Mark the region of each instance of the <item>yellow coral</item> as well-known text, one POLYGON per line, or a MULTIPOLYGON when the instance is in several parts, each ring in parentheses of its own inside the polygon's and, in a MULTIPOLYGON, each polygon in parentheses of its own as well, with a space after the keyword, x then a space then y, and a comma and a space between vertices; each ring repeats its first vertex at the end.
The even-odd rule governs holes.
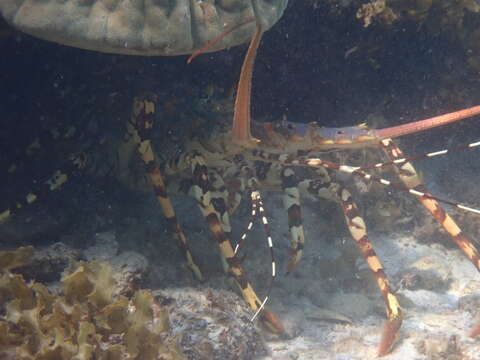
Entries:
MULTIPOLYGON (((0 304, 4 304, 4 319, 0 318, 0 357, 15 354, 15 359, 36 360, 61 359, 66 360, 113 359, 152 359, 179 360, 185 358, 179 349, 175 340, 168 336, 169 325, 168 314, 157 304, 149 291, 145 290, 138 291, 130 298, 114 295, 117 284, 112 275, 112 270, 108 264, 94 262, 90 263, 80 262, 74 271, 62 280, 63 295, 54 295, 43 285, 35 282, 27 284, 21 275, 12 274, 6 270, 0 277, 0 304)), ((22 248, 13 252, 0 252, 3 269, 10 269, 26 263, 27 258, 26 254, 31 254, 34 250, 22 248), (4 260, 10 257, 10 261, 4 260)))
POLYGON ((28 264, 33 254, 33 246, 29 246, 25 247, 21 247, 14 251, 0 251, 0 269, 5 271, 9 270, 28 264))
POLYGON ((364 23, 364 27, 368 27, 372 22, 374 18, 379 17, 386 23, 390 24, 394 22, 397 18, 393 11, 388 7, 385 0, 373 0, 371 3, 365 4, 357 11, 356 16, 358 19, 362 19, 364 23))

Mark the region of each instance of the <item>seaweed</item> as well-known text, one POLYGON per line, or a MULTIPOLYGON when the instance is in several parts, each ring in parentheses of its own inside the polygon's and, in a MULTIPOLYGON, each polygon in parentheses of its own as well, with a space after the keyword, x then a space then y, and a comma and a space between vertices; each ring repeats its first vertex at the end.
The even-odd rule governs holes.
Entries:
POLYGON ((59 359, 63 360, 112 359, 147 359, 179 360, 185 358, 178 346, 177 338, 171 335, 168 312, 157 303, 149 290, 138 290, 130 297, 115 295, 117 284, 112 275, 110 264, 98 262, 78 262, 72 272, 63 276, 60 294, 53 293, 44 285, 34 281, 27 283, 21 275, 10 272, 16 268, 26 265, 33 252, 33 247, 25 247, 12 251, 0 251, 0 358, 48 360, 59 359))

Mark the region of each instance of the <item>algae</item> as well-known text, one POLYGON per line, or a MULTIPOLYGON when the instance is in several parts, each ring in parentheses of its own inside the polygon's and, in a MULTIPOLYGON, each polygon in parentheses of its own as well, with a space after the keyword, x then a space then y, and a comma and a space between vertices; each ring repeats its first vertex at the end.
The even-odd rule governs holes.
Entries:
POLYGON ((11 273, 12 269, 28 264, 34 248, 28 247, 10 251, 0 251, 0 358, 47 360, 53 359, 70 360, 106 359, 150 359, 177 360, 186 359, 176 343, 178 339, 169 333, 170 324, 167 311, 158 304, 149 290, 138 290, 130 297, 114 295, 117 283, 112 276, 112 269, 107 263, 93 262, 78 262, 72 272, 63 276, 60 294, 55 294, 48 290, 46 286, 34 281, 26 282, 22 275, 11 273))

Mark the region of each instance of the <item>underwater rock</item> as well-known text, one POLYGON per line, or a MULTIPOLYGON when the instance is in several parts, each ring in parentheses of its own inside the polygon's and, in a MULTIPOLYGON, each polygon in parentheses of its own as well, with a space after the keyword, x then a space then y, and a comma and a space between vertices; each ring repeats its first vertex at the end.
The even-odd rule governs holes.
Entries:
POLYGON ((442 258, 434 256, 424 256, 412 264, 410 268, 404 271, 399 274, 401 287, 408 290, 417 290, 421 289, 439 292, 447 290, 451 280, 451 272, 442 258))
POLYGON ((119 287, 119 294, 126 295, 137 289, 139 284, 146 275, 149 266, 148 261, 143 255, 132 251, 125 251, 114 257, 109 262, 114 270, 114 274, 113 276, 117 282, 119 287))
POLYGON ((417 342, 417 350, 422 354, 426 355, 428 359, 433 360, 459 360, 464 359, 462 352, 458 344, 455 336, 448 337, 439 335, 440 336, 426 338, 417 342))
POLYGON ((157 301, 168 309, 172 335, 181 335, 180 347, 188 359, 197 360, 242 360, 249 360, 258 355, 265 354, 265 345, 259 331, 250 320, 253 315, 242 299, 230 291, 210 289, 201 290, 190 288, 156 290, 154 294, 157 301))
POLYGON ((95 244, 83 251, 84 258, 89 261, 107 261, 112 267, 114 271, 113 276, 117 282, 118 295, 131 295, 146 274, 149 264, 146 257, 136 252, 132 251, 119 252, 119 245, 113 232, 104 232, 95 235, 95 244))
POLYGON ((36 248, 32 253, 28 264, 17 270, 26 278, 45 283, 52 283, 60 280, 60 275, 64 269, 80 259, 81 255, 80 251, 76 250, 61 242, 58 242, 44 248, 36 248))
POLYGON ((480 315, 480 294, 474 293, 476 294, 469 294, 461 297, 458 301, 458 309, 463 310, 467 311, 472 314, 477 317, 480 315))
POLYGON ((118 254, 118 250, 119 246, 117 241, 113 232, 103 232, 95 234, 94 244, 83 251, 83 255, 87 261, 107 261, 118 254))

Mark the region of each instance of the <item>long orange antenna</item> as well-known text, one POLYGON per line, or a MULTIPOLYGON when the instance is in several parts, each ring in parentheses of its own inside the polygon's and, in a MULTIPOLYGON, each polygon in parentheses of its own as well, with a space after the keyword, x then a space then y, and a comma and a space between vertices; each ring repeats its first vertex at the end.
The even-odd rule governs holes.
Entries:
POLYGON ((263 32, 260 24, 257 24, 257 29, 254 36, 251 41, 241 69, 240 79, 239 79, 236 97, 235 101, 234 114, 232 133, 232 137, 234 142, 240 145, 250 145, 256 141, 251 135, 250 129, 251 117, 251 88, 253 71, 253 67, 257 51, 263 32))
POLYGON ((397 137, 414 133, 445 125, 462 119, 480 114, 480 106, 475 106, 473 107, 450 113, 418 121, 396 126, 383 129, 372 130, 375 135, 379 138, 384 139, 393 137, 397 137))
POLYGON ((242 26, 255 21, 255 18, 249 18, 244 21, 233 27, 222 33, 210 41, 205 45, 199 49, 194 52, 187 60, 187 64, 189 64, 198 56, 206 52, 215 45, 228 35, 242 26))

